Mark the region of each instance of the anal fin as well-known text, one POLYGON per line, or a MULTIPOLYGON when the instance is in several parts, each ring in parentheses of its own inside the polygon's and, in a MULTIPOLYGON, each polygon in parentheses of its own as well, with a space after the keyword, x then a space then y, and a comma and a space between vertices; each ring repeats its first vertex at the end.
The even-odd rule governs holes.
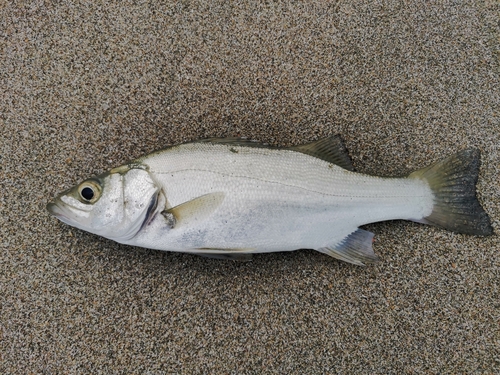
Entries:
POLYGON ((316 250, 318 251, 343 261, 358 265, 364 265, 367 263, 373 263, 379 261, 378 256, 373 251, 372 245, 374 234, 370 232, 359 228, 347 236, 337 245, 330 247, 324 247, 316 250))

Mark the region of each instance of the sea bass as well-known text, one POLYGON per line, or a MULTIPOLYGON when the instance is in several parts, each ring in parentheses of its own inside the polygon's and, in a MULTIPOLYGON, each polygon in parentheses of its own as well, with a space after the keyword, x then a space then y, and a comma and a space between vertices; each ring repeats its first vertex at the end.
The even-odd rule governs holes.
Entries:
POLYGON ((480 152, 475 149, 467 149, 402 178, 383 178, 354 172, 349 156, 339 137, 331 137, 308 144, 286 148, 275 148, 242 139, 209 139, 168 147, 86 180, 61 194, 46 206, 48 211, 64 223, 121 243, 159 250, 188 252, 211 257, 245 260, 253 253, 287 251, 309 248, 359 266, 379 260, 372 248, 374 234, 358 227, 365 224, 388 220, 401 219, 439 226, 455 232, 485 236, 493 233, 489 218, 477 200, 475 188, 480 164, 480 152))

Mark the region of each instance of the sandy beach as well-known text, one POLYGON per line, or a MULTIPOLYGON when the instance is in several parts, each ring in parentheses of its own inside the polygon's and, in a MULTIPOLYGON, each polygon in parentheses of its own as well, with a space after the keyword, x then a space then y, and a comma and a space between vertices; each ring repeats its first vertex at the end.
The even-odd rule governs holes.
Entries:
POLYGON ((351 374, 491 374, 500 372, 500 262, 500 150, 499 5, 496 1, 355 2, 141 1, 14 2, 0 6, 0 247, 0 373, 5 374, 351 374), (277 146, 297 145, 335 134, 342 136, 357 171, 380 176, 402 176, 470 146, 481 150, 482 164, 477 189, 479 200, 492 219, 495 236, 477 237, 453 233, 434 227, 403 221, 373 223, 363 228, 375 233, 374 249, 382 262, 364 267, 347 264, 311 250, 256 255, 251 262, 240 263, 124 246, 65 225, 49 215, 44 205, 58 193, 91 176, 168 145, 209 137, 244 137, 277 146))

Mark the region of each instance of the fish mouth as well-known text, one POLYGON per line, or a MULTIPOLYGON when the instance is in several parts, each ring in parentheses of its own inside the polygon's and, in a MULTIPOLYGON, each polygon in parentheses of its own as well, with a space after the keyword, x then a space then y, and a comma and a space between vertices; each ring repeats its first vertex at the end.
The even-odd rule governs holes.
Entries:
POLYGON ((59 206, 56 202, 50 201, 52 202, 47 203, 46 208, 50 214, 54 216, 58 219, 67 224, 71 224, 72 223, 69 217, 66 216, 65 213, 64 209, 59 206))
POLYGON ((71 211, 64 207, 60 205, 59 205, 57 201, 50 201, 52 202, 47 203, 46 208, 50 214, 51 214, 59 220, 64 223, 68 225, 80 228, 80 227, 79 223, 70 217, 71 211))

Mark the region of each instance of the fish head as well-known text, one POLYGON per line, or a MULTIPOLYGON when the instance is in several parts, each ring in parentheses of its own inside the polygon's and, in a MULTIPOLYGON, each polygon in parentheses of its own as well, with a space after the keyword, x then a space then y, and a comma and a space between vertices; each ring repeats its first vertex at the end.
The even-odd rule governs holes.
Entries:
POLYGON ((47 210, 58 219, 67 224, 75 227, 119 242, 126 243, 131 239, 156 215, 161 193, 161 190, 144 167, 124 165, 102 174, 88 179, 58 195, 55 199, 47 204, 47 210))

